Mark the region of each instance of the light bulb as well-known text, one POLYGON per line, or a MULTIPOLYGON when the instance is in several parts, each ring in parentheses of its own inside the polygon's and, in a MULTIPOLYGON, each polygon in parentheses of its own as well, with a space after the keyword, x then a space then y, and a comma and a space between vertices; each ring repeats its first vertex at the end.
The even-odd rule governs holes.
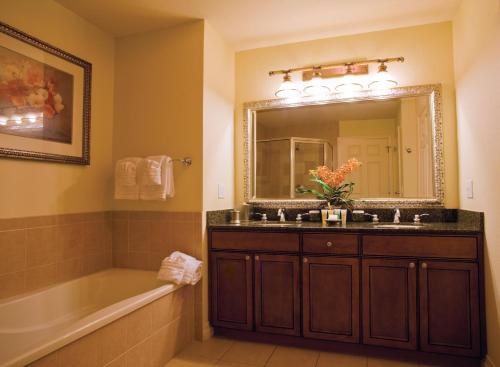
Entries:
POLYGON ((387 66, 382 62, 379 66, 378 71, 374 78, 372 82, 368 84, 369 89, 373 89, 377 90, 388 89, 395 87, 399 84, 397 82, 387 70, 387 66))
POLYGON ((347 65, 347 70, 345 74, 342 78, 342 84, 338 85, 335 89, 340 92, 345 93, 350 93, 360 91, 363 89, 363 85, 359 83, 358 83, 356 78, 352 73, 351 65, 347 65))
POLYGON ((14 115, 11 117, 13 121, 17 124, 21 124, 22 123, 22 119, 21 116, 17 115, 14 115))
POLYGON ((285 73, 284 78, 283 76, 283 81, 280 87, 276 92, 275 95, 280 98, 290 98, 299 97, 300 95, 300 91, 292 80, 288 73, 285 73))
POLYGON ((330 88, 325 84, 323 80, 319 71, 315 70, 313 73, 312 79, 310 80, 309 85, 304 88, 304 93, 310 96, 318 96, 325 95, 331 92, 330 88))
POLYGON ((25 120, 26 119, 31 123, 35 123, 36 121, 36 116, 32 114, 28 114, 25 116, 25 120))
POLYGON ((0 125, 4 126, 7 125, 7 121, 8 121, 6 117, 4 116, 0 116, 0 125))

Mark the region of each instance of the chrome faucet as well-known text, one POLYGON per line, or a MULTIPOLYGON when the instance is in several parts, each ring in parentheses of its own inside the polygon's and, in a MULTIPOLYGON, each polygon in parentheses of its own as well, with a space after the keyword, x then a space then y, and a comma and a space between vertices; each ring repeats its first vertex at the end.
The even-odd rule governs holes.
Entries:
POLYGON ((420 224, 421 222, 421 218, 425 216, 430 216, 430 214, 424 213, 422 214, 415 214, 414 219, 414 224, 420 224))
POLYGON ((277 214, 280 222, 284 222, 286 221, 285 214, 285 209, 281 209, 281 208, 279 209, 277 214))
POLYGON ((400 215, 401 217, 400 210, 397 208, 396 207, 393 221, 393 223, 398 224, 400 223, 400 215))

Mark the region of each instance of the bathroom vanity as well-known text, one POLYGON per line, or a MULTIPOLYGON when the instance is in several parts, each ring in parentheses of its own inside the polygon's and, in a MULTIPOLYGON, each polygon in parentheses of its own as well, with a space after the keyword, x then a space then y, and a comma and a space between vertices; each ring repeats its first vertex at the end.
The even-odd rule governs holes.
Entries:
POLYGON ((222 334, 237 330, 242 336, 274 335, 274 340, 291 341, 295 344, 311 345, 311 341, 326 341, 318 345, 350 343, 368 347, 373 346, 478 358, 485 354, 484 292, 483 285, 483 249, 481 228, 461 223, 435 223, 401 229, 378 228, 370 223, 349 223, 344 227, 323 226, 319 223, 286 224, 272 223, 246 222, 238 225, 224 223, 210 224, 209 232, 211 323, 217 333, 222 334))

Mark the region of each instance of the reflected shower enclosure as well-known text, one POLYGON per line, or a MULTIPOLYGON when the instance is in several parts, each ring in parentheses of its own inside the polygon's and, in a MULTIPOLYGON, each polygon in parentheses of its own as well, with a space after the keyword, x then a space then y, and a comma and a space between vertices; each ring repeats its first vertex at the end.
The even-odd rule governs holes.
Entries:
MULTIPOLYGON (((333 149, 330 143, 326 140, 296 137, 289 137, 285 138, 277 138, 256 140, 256 178, 257 197, 262 198, 294 198, 296 194, 295 189, 300 186, 311 186, 309 171, 315 169, 319 166, 324 165, 331 167, 333 162, 333 149)), ((301 194, 302 199, 308 197, 301 194)), ((311 199, 315 197, 310 196, 311 199)))

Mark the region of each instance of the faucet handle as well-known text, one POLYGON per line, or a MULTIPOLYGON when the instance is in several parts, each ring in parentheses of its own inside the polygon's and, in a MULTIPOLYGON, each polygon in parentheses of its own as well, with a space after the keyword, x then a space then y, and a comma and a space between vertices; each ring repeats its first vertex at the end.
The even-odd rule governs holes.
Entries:
POLYGON ((421 218, 424 216, 430 216, 430 214, 426 213, 422 213, 424 214, 415 214, 414 219, 414 223, 419 223, 421 222, 421 218))

